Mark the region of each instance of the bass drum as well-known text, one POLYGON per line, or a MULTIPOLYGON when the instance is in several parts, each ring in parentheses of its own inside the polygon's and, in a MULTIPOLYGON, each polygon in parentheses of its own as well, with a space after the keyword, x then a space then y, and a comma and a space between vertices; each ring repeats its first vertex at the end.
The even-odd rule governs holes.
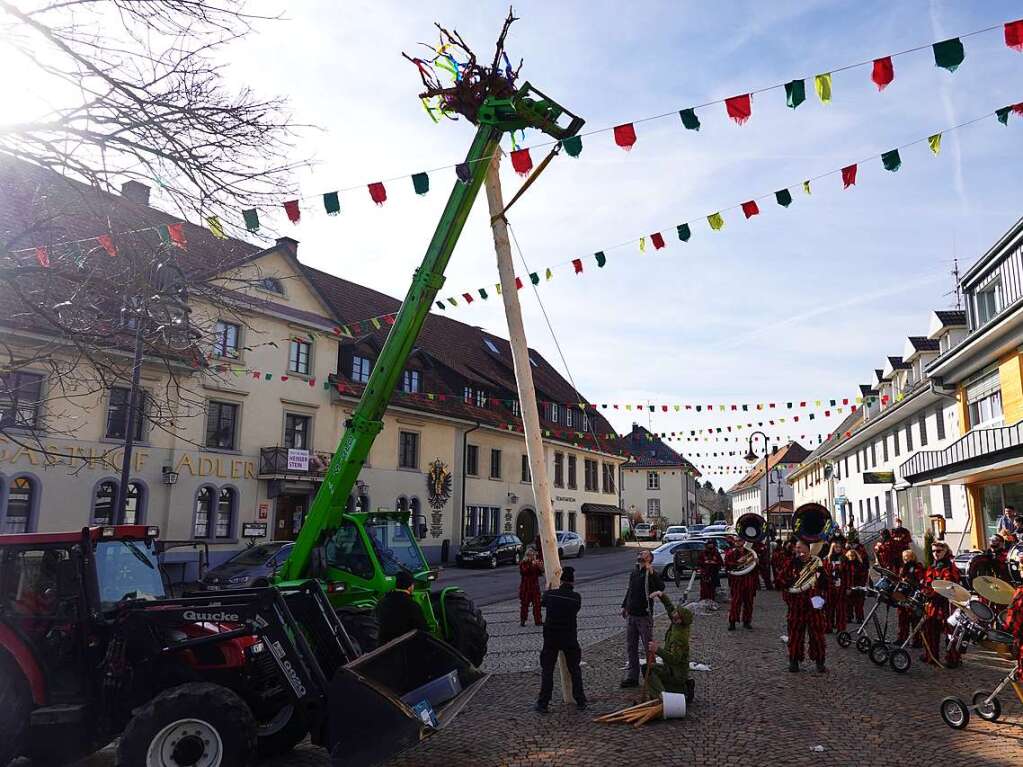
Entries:
POLYGON ((1010 579, 1013 584, 1017 586, 1023 586, 1023 541, 1014 545, 1009 551, 1007 555, 1007 563, 1010 579))

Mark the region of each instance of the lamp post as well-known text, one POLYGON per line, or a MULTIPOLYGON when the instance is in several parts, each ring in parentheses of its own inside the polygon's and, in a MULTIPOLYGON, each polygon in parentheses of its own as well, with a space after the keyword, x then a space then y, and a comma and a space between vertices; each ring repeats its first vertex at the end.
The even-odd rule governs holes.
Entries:
POLYGON ((763 440, 764 478, 764 508, 763 515, 765 519, 765 529, 768 534, 766 540, 766 560, 764 564, 767 574, 768 583, 771 583, 772 576, 771 569, 771 550, 769 513, 770 503, 770 481, 769 458, 771 452, 769 438, 766 434, 760 431, 751 433, 748 439, 748 451, 745 458, 748 463, 754 465, 760 460, 753 449, 753 439, 758 436, 763 440))

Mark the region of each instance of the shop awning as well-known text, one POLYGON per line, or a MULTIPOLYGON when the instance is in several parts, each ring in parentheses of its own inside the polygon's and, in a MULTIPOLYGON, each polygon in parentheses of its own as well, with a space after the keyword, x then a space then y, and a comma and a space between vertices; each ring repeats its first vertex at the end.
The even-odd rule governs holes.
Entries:
POLYGON ((601 514, 622 515, 625 513, 620 507, 608 504, 582 503, 581 510, 583 514, 601 514))

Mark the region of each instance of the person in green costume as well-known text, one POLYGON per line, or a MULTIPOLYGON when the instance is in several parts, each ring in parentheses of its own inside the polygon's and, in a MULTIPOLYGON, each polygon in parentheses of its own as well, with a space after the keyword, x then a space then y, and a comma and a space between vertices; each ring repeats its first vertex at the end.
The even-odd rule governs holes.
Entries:
POLYGON ((690 632, 694 613, 682 606, 676 607, 666 593, 660 592, 649 596, 657 596, 662 603, 671 622, 662 645, 659 648, 656 641, 651 642, 651 650, 663 660, 663 664, 651 665, 647 683, 648 693, 651 699, 660 697, 662 692, 684 693, 691 698, 691 686, 689 682, 689 650, 690 632))

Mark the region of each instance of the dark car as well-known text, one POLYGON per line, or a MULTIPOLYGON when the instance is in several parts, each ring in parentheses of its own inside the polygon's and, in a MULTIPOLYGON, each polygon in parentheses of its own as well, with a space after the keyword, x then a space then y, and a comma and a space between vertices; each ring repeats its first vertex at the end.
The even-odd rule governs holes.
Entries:
POLYGON ((512 534, 492 534, 474 537, 464 542, 456 557, 456 566, 463 567, 473 565, 485 565, 491 568, 495 568, 504 563, 516 564, 521 560, 523 546, 519 538, 512 534))
POLYGON ((206 590, 218 590, 228 588, 241 588, 269 585, 271 579, 275 570, 280 567, 287 558, 294 544, 289 541, 278 541, 250 546, 216 567, 209 570, 200 582, 200 586, 206 590))

